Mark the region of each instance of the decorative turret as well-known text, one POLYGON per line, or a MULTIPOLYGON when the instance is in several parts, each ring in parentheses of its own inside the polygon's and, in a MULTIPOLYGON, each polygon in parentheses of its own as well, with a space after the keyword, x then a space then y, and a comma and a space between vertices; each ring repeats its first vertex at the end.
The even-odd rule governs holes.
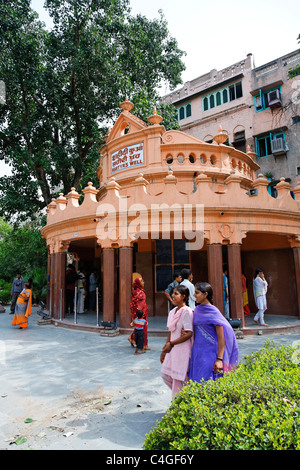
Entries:
POLYGON ((148 121, 149 121, 151 125, 159 125, 163 118, 159 115, 157 113, 156 107, 154 107, 153 113, 154 114, 148 117, 148 121))
POLYGON ((120 104, 121 109, 126 112, 127 112, 131 111, 134 107, 134 104, 128 100, 128 98, 126 95, 125 101, 120 104))
POLYGON ((227 134, 223 132, 222 126, 220 125, 219 129, 219 133, 213 137, 213 140, 218 143, 218 145, 222 144, 228 139, 228 135, 227 134))

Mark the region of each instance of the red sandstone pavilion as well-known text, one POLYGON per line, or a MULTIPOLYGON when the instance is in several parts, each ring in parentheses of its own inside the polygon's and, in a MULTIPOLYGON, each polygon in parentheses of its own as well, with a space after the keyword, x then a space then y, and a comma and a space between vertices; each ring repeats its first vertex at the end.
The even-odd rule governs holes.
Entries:
POLYGON ((100 163, 97 173, 99 190, 91 183, 83 190, 84 196, 83 202, 79 204, 80 195, 72 188, 70 193, 52 200, 47 209, 47 224, 41 231, 48 245, 50 281, 50 311, 53 319, 64 321, 65 289, 65 277, 67 258, 72 256, 76 263, 101 270, 102 309, 104 321, 118 321, 121 332, 128 329, 130 321, 130 303, 133 272, 139 272, 145 280, 149 316, 167 316, 167 302, 164 292, 174 273, 184 267, 191 267, 195 281, 209 281, 214 288, 214 303, 223 312, 223 289, 222 285, 223 263, 227 263, 229 275, 230 305, 230 317, 244 319, 242 293, 242 271, 248 280, 249 305, 252 313, 256 312, 252 291, 252 280, 255 268, 262 267, 269 283, 267 314, 300 317, 300 181, 294 189, 282 177, 277 186, 278 195, 276 199, 267 192, 268 180, 259 171, 256 156, 250 149, 245 153, 223 144, 228 137, 220 128, 212 143, 206 143, 177 130, 166 131, 156 110, 148 119, 149 125, 140 120, 131 112, 134 106, 126 99, 121 105, 122 111, 100 151, 100 163))

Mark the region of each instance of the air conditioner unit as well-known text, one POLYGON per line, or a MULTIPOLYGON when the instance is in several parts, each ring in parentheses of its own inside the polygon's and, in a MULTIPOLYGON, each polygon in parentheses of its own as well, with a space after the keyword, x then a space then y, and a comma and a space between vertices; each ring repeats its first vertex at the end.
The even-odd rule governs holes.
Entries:
POLYGON ((280 93, 279 89, 277 89, 272 91, 267 94, 268 102, 270 108, 274 108, 281 107, 282 105, 280 93))
POLYGON ((272 154, 275 155, 286 154, 286 153, 289 149, 283 137, 279 137, 272 140, 271 141, 271 146, 272 154))
POLYGON ((259 94, 259 96, 256 96, 255 101, 255 105, 257 110, 260 110, 262 107, 262 98, 259 94))

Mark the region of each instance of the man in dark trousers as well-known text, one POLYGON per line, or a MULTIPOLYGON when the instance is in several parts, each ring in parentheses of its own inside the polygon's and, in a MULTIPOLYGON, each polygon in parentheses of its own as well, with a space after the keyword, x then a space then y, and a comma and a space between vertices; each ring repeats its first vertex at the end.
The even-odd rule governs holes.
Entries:
POLYGON ((24 282, 22 278, 21 277, 21 273, 17 271, 17 275, 16 279, 14 279, 12 286, 11 293, 12 297, 12 301, 10 310, 10 314, 14 314, 16 302, 19 295, 22 291, 24 288, 24 282))
POLYGON ((66 313, 74 313, 74 302, 75 288, 75 284, 78 279, 79 276, 76 272, 75 267, 71 264, 69 264, 66 273, 66 313))

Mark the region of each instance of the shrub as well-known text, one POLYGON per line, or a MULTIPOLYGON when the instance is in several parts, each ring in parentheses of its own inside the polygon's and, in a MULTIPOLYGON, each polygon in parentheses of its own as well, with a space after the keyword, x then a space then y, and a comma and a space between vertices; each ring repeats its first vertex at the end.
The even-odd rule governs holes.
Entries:
POLYGON ((299 389, 300 371, 295 347, 274 346, 273 342, 267 342, 264 348, 257 352, 247 356, 237 368, 220 379, 201 383, 189 382, 175 398, 166 414, 153 430, 145 437, 144 450, 294 450, 300 450, 300 393, 299 389))

